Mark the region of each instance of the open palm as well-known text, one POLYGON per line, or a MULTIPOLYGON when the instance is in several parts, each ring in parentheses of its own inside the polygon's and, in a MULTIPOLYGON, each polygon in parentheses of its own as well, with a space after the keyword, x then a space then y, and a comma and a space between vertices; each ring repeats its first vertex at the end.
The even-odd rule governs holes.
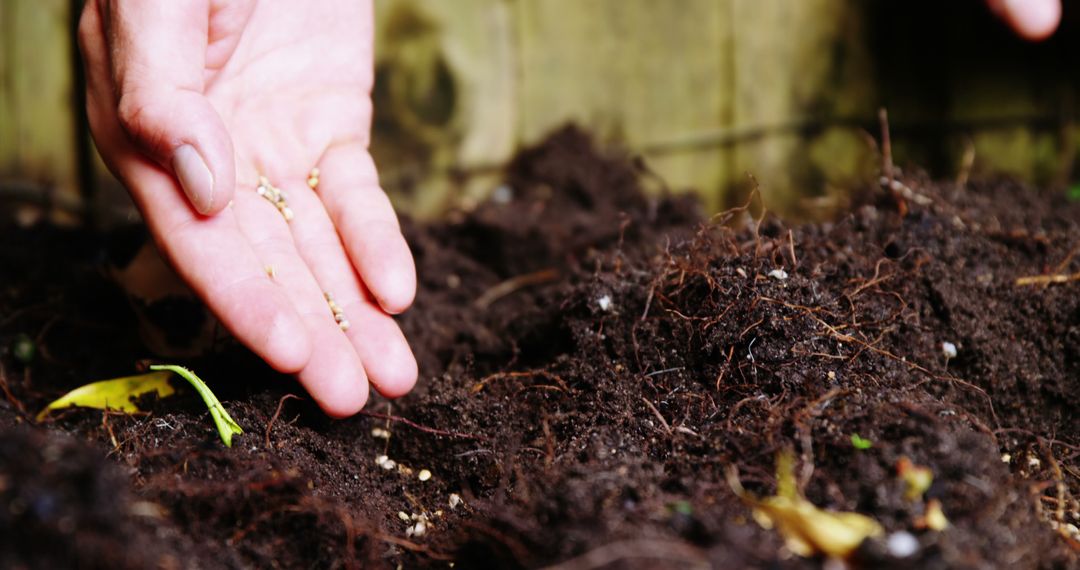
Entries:
POLYGON ((389 314, 407 309, 416 289, 413 263, 367 149, 371 115, 372 19, 370 2, 350 0, 146 1, 136 0, 91 0, 84 11, 79 34, 87 71, 88 113, 94 138, 109 167, 130 190, 162 252, 233 334, 278 370, 295 373, 322 408, 335 417, 353 414, 366 401, 368 380, 387 397, 405 394, 416 381, 416 363, 401 332, 389 314), (255 190, 261 175, 285 193, 292 221, 255 190), (352 326, 342 332, 323 294, 331 293, 352 326), (320 169, 315 190, 305 182, 313 168, 320 169))

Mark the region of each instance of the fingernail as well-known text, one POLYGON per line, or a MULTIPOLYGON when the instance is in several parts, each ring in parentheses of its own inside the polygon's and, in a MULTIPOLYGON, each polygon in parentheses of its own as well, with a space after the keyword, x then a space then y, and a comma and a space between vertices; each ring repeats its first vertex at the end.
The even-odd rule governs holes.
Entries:
POLYGON ((208 213, 213 202, 214 190, 214 181, 211 172, 203 159, 192 145, 182 145, 175 151, 172 164, 177 177, 186 195, 196 210, 203 214, 208 213))

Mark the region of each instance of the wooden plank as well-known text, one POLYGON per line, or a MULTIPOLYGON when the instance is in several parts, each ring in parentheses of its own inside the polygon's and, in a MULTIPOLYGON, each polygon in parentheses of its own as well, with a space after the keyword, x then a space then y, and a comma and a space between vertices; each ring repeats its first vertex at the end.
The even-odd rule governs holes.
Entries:
POLYGON ((513 21, 509 4, 496 0, 376 0, 376 85, 372 150, 385 187, 397 205, 421 217, 433 215, 491 190, 492 177, 476 173, 492 170, 511 156, 514 148, 516 123, 513 21))
MULTIPOLYGON (((0 102, 0 112, 4 118, 0 123, 0 176, 41 184, 51 192, 56 200, 78 205, 81 201, 77 163, 77 133, 73 91, 73 49, 71 33, 71 3, 67 0, 5 0, 0 6, 0 25, 2 29, 3 63, 0 102)), ((58 214, 59 219, 71 217, 58 214)))
POLYGON ((732 124, 735 128, 763 134, 735 145, 732 184, 741 189, 735 194, 744 195, 751 185, 741 174, 748 171, 758 180, 768 207, 790 213, 800 209, 800 196, 828 194, 831 177, 848 178, 858 175, 869 149, 856 128, 824 129, 839 118, 874 117, 876 96, 872 63, 866 49, 865 10, 862 3, 849 0, 735 0, 731 19, 737 23, 733 48, 735 61, 735 98, 732 124), (831 157, 843 164, 831 164, 828 155, 841 148, 855 157, 831 157))
POLYGON ((727 1, 701 0, 659 4, 646 0, 523 0, 517 4, 521 53, 521 115, 520 141, 535 140, 560 123, 570 118, 633 143, 651 143, 685 137, 694 133, 722 126, 730 95, 723 53, 725 46, 727 1))

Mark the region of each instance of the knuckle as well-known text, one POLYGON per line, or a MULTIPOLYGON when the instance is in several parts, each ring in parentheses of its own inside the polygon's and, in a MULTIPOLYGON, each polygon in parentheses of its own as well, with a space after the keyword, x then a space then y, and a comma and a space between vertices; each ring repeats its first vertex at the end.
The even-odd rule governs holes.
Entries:
POLYGON ((146 151, 156 155, 164 152, 168 147, 165 134, 158 127, 155 118, 155 106, 152 98, 142 91, 130 90, 121 93, 117 105, 117 114, 118 122, 129 138, 146 151))

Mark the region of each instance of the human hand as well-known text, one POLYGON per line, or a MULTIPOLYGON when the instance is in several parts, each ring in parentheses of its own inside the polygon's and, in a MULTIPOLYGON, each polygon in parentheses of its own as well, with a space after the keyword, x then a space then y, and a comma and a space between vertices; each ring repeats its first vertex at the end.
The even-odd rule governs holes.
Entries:
POLYGON ((1062 10, 1061 0, 986 0, 988 5, 995 14, 1011 26, 1017 34, 1026 39, 1036 41, 1046 39, 1055 31, 1060 22, 1062 10))
POLYGON ((87 0, 79 26, 79 40, 86 68, 88 117, 94 139, 107 165, 130 191, 162 253, 233 335, 279 371, 293 373, 325 412, 338 418, 356 413, 368 398, 368 382, 388 398, 403 395, 414 385, 418 368, 405 338, 389 314, 406 310, 416 293, 415 267, 390 203, 379 186, 375 166, 367 149, 372 112, 369 94, 373 80, 373 15, 370 0, 166 0, 87 0), (260 174, 286 193, 292 221, 255 191, 260 174), (343 334, 323 296, 330 291, 352 325, 343 334), (314 167, 320 170, 317 188, 311 189, 305 181, 314 167))

